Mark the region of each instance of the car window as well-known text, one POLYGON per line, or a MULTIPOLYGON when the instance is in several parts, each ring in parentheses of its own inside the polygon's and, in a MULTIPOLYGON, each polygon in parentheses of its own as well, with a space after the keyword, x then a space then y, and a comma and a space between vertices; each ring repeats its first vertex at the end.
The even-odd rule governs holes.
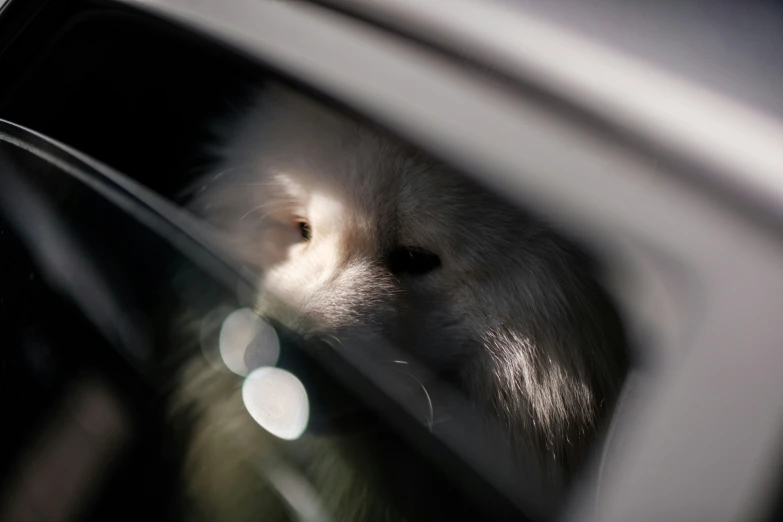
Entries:
MULTIPOLYGON (((570 485, 600 453, 600 441, 629 363, 624 326, 613 298, 602 285, 601 262, 581 240, 463 173, 464 168, 426 153, 371 120, 281 78, 255 72, 256 80, 233 81, 234 89, 200 93, 210 110, 198 120, 202 129, 177 138, 186 147, 132 152, 131 139, 107 148, 106 136, 145 128, 159 105, 143 103, 175 88, 143 79, 138 118, 124 111, 125 127, 106 125, 95 99, 136 95, 104 80, 99 98, 60 91, 50 104, 57 112, 42 111, 22 95, 7 114, 128 171, 137 181, 10 124, 6 129, 4 194, 6 249, 27 260, 31 279, 60 295, 80 318, 79 327, 103 340, 79 349, 56 374, 56 387, 41 393, 40 407, 28 406, 32 434, 42 407, 59 412, 54 393, 102 398, 116 414, 116 452, 139 455, 120 476, 132 477, 157 464, 163 471, 143 489, 165 490, 128 513, 159 500, 162 513, 239 520, 263 515, 311 519, 348 520, 352 517, 451 518, 473 512, 475 518, 549 517, 570 485), (124 361, 130 385, 112 386, 124 361), (53 116, 65 110, 85 111, 80 121, 53 116), (93 353, 104 353, 113 363, 89 363, 93 353), (17 140, 32 140, 32 154, 16 148, 17 140), (573 339, 584 335, 585 353, 573 339), (80 377, 87 367, 93 381, 80 377)), ((21 288, 4 299, 24 301, 26 311, 7 320, 20 328, 10 339, 20 366, 36 375, 66 346, 56 335, 38 347, 25 341, 38 298, 21 288)), ((17 458, 9 454, 12 510, 36 496, 19 488, 30 465, 65 465, 39 457, 56 450, 57 437, 38 435, 17 458)), ((98 25, 65 37, 72 51, 49 55, 49 63, 89 63, 99 78, 110 79, 128 62, 101 61, 80 52, 79 40, 106 34, 98 25)), ((58 499, 77 515, 112 505, 103 489, 91 490, 88 479, 82 489, 58 499)), ((109 468, 97 467, 89 479, 100 483, 112 476, 109 468)), ((120 489, 109 488, 117 506, 131 501, 120 489)), ((250 78, 239 63, 234 77, 250 78)))

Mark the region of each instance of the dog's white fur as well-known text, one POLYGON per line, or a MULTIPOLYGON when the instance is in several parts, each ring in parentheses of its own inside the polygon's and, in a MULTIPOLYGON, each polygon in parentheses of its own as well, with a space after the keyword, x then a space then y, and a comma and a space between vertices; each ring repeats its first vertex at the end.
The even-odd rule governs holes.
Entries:
MULTIPOLYGON (((548 477, 566 476, 579 465, 605 405, 611 404, 623 375, 625 361, 622 331, 608 301, 594 279, 589 260, 548 226, 447 167, 381 131, 280 86, 270 86, 251 109, 227 152, 224 169, 206 183, 193 202, 193 210, 226 232, 239 254, 263 275, 265 294, 258 297, 258 310, 300 334, 341 334, 356 328, 376 329, 435 371, 447 375, 485 411, 501 418, 512 443, 532 450, 541 458, 548 477), (389 266, 390 254, 412 246, 436 254, 441 264, 421 274, 389 266), (301 222, 307 222, 312 237, 303 239, 301 222)), ((235 490, 242 458, 222 437, 244 433, 248 443, 268 447, 273 443, 238 409, 237 386, 214 374, 195 358, 185 371, 179 402, 193 407, 197 418, 189 456, 191 489, 213 516, 236 520, 242 514, 275 507, 245 479, 245 494, 235 490)), ((293 444, 322 448, 307 472, 342 521, 371 519, 373 494, 332 444, 314 436, 293 444), (350 506, 350 497, 363 497, 362 507, 350 506)))

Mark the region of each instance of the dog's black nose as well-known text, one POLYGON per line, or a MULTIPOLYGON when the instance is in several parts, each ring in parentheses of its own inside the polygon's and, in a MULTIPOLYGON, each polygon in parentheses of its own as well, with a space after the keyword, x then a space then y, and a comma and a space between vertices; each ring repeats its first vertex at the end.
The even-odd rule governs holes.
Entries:
POLYGON ((435 254, 425 249, 418 247, 406 246, 402 246, 394 249, 389 255, 387 259, 388 266, 391 272, 396 275, 406 274, 409 275, 423 275, 437 269, 441 264, 440 258, 435 254))

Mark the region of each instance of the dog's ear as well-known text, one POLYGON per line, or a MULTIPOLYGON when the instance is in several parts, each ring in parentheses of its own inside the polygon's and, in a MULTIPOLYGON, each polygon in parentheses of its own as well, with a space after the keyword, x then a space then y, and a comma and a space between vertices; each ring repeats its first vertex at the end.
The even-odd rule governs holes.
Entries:
POLYGON ((562 261, 536 273, 533 282, 526 274, 524 285, 507 284, 497 291, 508 299, 508 305, 492 311, 477 333, 483 348, 465 375, 474 397, 488 402, 488 407, 508 426, 513 444, 521 444, 544 456, 543 464, 554 478, 564 472, 569 475, 583 460, 599 421, 608 410, 621 385, 627 366, 625 335, 620 320, 610 299, 592 277, 575 269, 566 269, 562 261), (518 294, 513 288, 524 288, 518 294))

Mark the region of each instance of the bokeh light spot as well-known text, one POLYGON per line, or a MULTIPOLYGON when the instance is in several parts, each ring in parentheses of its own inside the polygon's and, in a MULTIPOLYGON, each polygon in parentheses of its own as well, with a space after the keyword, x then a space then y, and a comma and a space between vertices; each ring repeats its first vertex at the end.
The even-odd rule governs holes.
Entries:
POLYGON ((245 407, 251 416, 260 426, 273 435, 284 440, 295 440, 303 434, 309 421, 309 401, 305 388, 299 379, 288 371, 272 367, 264 367, 253 370, 245 379, 242 389, 242 396, 245 407))
POLYGON ((279 340, 274 328, 250 309, 242 308, 231 313, 224 319, 219 336, 219 346, 220 354, 224 364, 233 372, 239 375, 244 376, 254 369, 263 366, 274 366, 277 362, 280 352, 279 340))

